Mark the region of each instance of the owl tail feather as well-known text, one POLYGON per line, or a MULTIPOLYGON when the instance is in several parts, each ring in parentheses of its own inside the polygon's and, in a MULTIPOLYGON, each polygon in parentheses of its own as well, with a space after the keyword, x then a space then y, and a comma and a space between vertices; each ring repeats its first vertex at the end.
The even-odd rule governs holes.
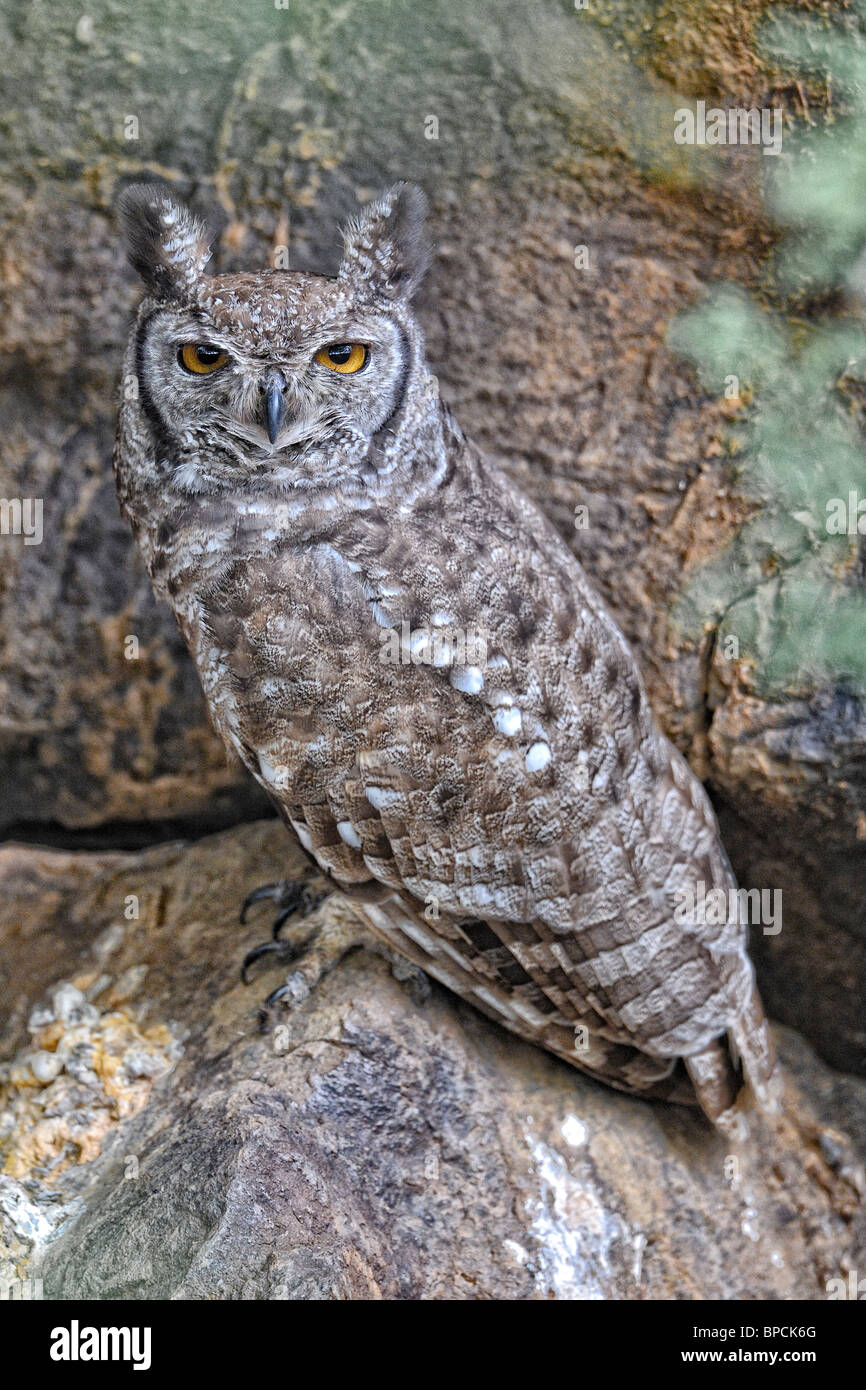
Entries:
POLYGON ((746 1113, 755 1104, 765 1113, 775 1112, 780 1104, 782 1083, 774 1047, 760 998, 753 983, 747 1006, 728 1030, 727 1039, 715 1041, 702 1051, 684 1059, 699 1105, 717 1128, 732 1139, 742 1138, 746 1127, 746 1113))

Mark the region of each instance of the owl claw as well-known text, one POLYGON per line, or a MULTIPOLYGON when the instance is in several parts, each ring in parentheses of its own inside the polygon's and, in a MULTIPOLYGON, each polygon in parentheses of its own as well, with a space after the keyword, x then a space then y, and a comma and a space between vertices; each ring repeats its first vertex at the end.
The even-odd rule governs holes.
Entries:
POLYGON ((250 908, 259 902, 269 900, 277 903, 279 911, 272 928, 273 940, 277 940, 283 926, 290 917, 298 913, 303 917, 309 915, 323 900, 327 895, 325 891, 311 889, 304 881, 281 880, 273 883, 262 885, 250 892, 244 900, 240 912, 240 924, 245 925, 250 908))
POLYGON ((306 887, 301 887, 296 897, 284 905, 273 923, 272 933, 274 942, 278 941, 283 926, 290 917, 296 914, 303 918, 311 914, 327 896, 327 892, 313 890, 306 887))
POLYGON ((261 1030, 266 1032, 276 1006, 281 1004, 291 1009, 304 1002, 316 989, 324 977, 349 953, 363 947, 371 947, 381 953, 381 943, 354 917, 344 914, 321 920, 293 954, 296 963, 284 983, 266 999, 258 1014, 261 1030))
POLYGON ((282 880, 277 882, 261 885, 252 891, 245 897, 240 910, 239 918, 241 925, 245 925, 249 909, 259 901, 269 900, 281 901, 286 893, 296 885, 287 880, 282 880))
POLYGON ((273 1010, 280 1001, 292 993, 287 983, 272 991, 259 1009, 259 1022, 261 1031, 265 1032, 272 1017, 273 1010))
MULTIPOLYGON (((263 901, 274 901, 280 908, 273 924, 271 940, 261 943, 250 950, 243 959, 240 976, 243 983, 248 985, 250 967, 257 961, 272 954, 285 963, 295 961, 309 946, 316 931, 296 944, 281 939, 281 931, 289 919, 295 917, 300 921, 311 915, 328 895, 327 891, 311 887, 304 878, 299 881, 283 880, 260 886, 247 895, 241 907, 240 920, 243 925, 252 906, 263 901)), ((263 1007, 263 1017, 268 1017, 275 1000, 270 998, 263 1007)), ((282 999, 292 989, 275 992, 282 999)))
POLYGON ((288 943, 277 940, 264 942, 249 951, 242 962, 240 974, 242 982, 246 985, 250 983, 248 974, 249 968, 255 961, 268 954, 278 953, 284 961, 292 961, 298 953, 297 948, 288 943))
POLYGON ((269 1011, 285 997, 291 994, 292 992, 288 984, 284 983, 268 995, 261 1009, 269 1011))

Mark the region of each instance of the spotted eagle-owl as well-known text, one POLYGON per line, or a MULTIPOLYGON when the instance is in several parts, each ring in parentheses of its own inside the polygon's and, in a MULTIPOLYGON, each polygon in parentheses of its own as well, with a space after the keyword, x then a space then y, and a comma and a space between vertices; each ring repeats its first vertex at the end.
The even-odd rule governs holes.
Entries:
POLYGON ((466 439, 438 391, 410 303, 428 262, 421 190, 399 183, 349 225, 336 277, 285 270, 208 277, 209 241, 203 226, 162 185, 128 187, 119 204, 131 258, 147 289, 128 347, 122 400, 115 463, 120 502, 140 545, 156 592, 171 605, 196 663, 215 727, 270 796, 308 854, 390 946, 501 1024, 614 1086, 647 1096, 695 1101, 722 1127, 737 1115, 740 1092, 768 1101, 775 1078, 773 1052, 737 913, 718 924, 680 919, 688 891, 735 888, 712 809, 699 781, 655 724, 632 652, 568 546, 533 503, 466 439))

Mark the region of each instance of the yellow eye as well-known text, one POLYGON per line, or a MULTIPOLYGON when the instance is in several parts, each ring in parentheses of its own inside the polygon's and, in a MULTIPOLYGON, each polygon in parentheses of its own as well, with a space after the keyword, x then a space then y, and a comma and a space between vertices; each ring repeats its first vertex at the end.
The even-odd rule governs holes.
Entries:
POLYGON ((204 343, 191 343, 183 346, 178 355, 179 362, 187 371, 197 374, 207 374, 215 371, 225 365, 228 359, 228 353, 210 344, 204 343))
POLYGON ((367 360, 367 348, 359 343, 344 343, 342 344, 333 344, 319 350, 316 354, 316 361, 332 370, 345 374, 357 373, 365 364, 367 360))

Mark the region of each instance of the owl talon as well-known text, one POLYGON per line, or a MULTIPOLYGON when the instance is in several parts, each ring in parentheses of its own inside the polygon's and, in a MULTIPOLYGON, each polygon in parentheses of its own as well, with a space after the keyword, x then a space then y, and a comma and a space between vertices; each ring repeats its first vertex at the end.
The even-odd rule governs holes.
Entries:
POLYGON ((240 912, 240 923, 245 926, 250 908, 262 901, 273 901, 277 903, 279 910, 273 925, 272 932, 273 940, 277 942, 283 927, 290 917, 299 914, 302 918, 311 914, 327 896, 326 892, 308 887, 305 881, 281 880, 273 883, 262 885, 250 892, 244 900, 240 912))
POLYGON ((276 953, 285 961, 292 961, 298 953, 298 949, 289 943, 276 940, 271 940, 260 944, 249 951, 242 962, 240 974, 242 982, 246 985, 250 983, 248 972, 251 965, 256 961, 266 955, 276 953))
POLYGON ((285 982, 270 994, 260 1009, 259 1020, 262 1031, 266 1031, 275 1007, 280 1004, 293 1008, 304 1002, 316 989, 324 977, 348 954, 363 947, 368 947, 382 955, 381 943, 354 918, 345 916, 322 921, 293 953, 292 959, 297 962, 285 982))
POLYGON ((266 1030, 272 1018, 273 1011, 279 1002, 291 993, 288 984, 284 984, 271 992, 259 1009, 259 1023, 262 1033, 266 1030))
POLYGON ((291 881, 283 880, 277 882, 261 885, 247 894, 242 904, 239 916, 240 924, 245 926, 249 909, 260 901, 269 900, 282 901, 286 893, 296 886, 291 881))
POLYGON ((302 886, 295 899, 294 895, 292 901, 284 905, 273 923, 272 933, 274 942, 279 940, 282 929, 289 918, 296 914, 303 919, 312 913, 328 895, 327 892, 313 890, 302 886))

